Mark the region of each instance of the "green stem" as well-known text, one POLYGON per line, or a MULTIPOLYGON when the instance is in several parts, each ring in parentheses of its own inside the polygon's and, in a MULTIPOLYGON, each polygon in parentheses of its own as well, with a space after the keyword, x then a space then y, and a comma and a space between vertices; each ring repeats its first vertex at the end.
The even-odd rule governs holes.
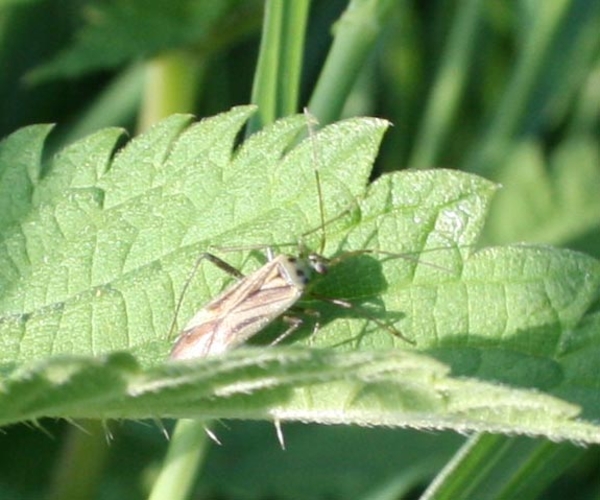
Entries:
POLYGON ((265 3, 265 12, 258 59, 253 84, 251 102, 258 105, 259 109, 255 116, 251 118, 247 126, 247 133, 250 134, 262 128, 265 124, 273 122, 276 116, 276 83, 278 72, 281 30, 283 11, 283 2, 270 0, 265 3))
POLYGON ((306 29, 310 0, 292 0, 284 3, 285 11, 282 26, 283 31, 281 57, 279 68, 280 72, 278 80, 278 96, 277 117, 285 117, 298 111, 299 95, 306 29))
POLYGON ((259 111, 251 119, 247 128, 248 136, 266 125, 273 122, 278 118, 292 114, 297 111, 301 69, 303 57, 305 31, 308 14, 309 0, 268 0, 266 4, 259 56, 253 84, 252 103, 258 105, 259 111))
POLYGON ((90 420, 81 423, 84 429, 73 427, 68 430, 68 434, 53 476, 49 500, 85 500, 97 497, 98 485, 108 457, 109 449, 105 428, 100 420, 90 420))
POLYGON ((335 27, 334 40, 310 101, 308 107, 311 114, 315 115, 321 124, 331 123, 339 118, 346 100, 378 38, 394 4, 394 0, 352 0, 335 27))
POLYGON ((422 496, 421 500, 449 500, 459 498, 480 498, 513 499, 538 498, 549 485, 585 452, 569 443, 559 444, 550 442, 544 439, 537 439, 522 437, 509 437, 502 435, 478 434, 468 440, 439 474, 422 496))
POLYGON ((572 138, 579 138, 584 137, 592 130, 597 129, 600 124, 600 85, 597 84, 600 79, 600 61, 593 65, 590 65, 589 74, 578 93, 578 97, 575 101, 573 108, 573 116, 569 124, 567 137, 572 138))
POLYGON ((206 422, 201 420, 182 419, 177 422, 162 469, 149 497, 149 500, 183 500, 188 498, 194 485, 199 467, 206 454, 208 442, 207 435, 205 430, 206 422))
POLYGON ((203 68, 203 64, 191 52, 182 49, 163 54, 148 62, 146 68, 146 80, 142 105, 138 123, 138 132, 142 132, 158 121, 174 113, 189 113, 193 111, 196 97, 203 68))
POLYGON ((442 64, 425 111, 422 124, 418 133, 413 152, 408 165, 412 168, 430 168, 437 163, 440 150, 451 131, 452 121, 460 100, 471 60, 471 56, 475 47, 475 35, 479 24, 481 0, 467 0, 459 3, 456 19, 449 37, 447 49, 441 56, 442 64))

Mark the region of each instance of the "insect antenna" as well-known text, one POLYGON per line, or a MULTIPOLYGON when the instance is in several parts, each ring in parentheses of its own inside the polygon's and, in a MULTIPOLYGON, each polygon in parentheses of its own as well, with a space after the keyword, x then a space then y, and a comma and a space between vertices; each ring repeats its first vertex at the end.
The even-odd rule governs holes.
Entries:
POLYGON ((316 142, 314 126, 319 124, 315 116, 310 114, 309 110, 305 106, 304 113, 306 120, 308 133, 311 146, 313 164, 314 168, 315 181, 317 189, 318 204, 320 219, 321 242, 319 247, 318 254, 322 255, 324 251, 326 243, 326 234, 325 229, 326 219, 323 198, 323 192, 318 168, 319 162, 318 151, 316 147, 316 142))
POLYGON ((329 260, 331 265, 336 265, 350 258, 362 255, 380 255, 390 259, 400 258, 411 262, 415 264, 422 264, 437 269, 448 272, 452 272, 452 270, 440 265, 420 259, 420 256, 425 252, 430 252, 443 250, 447 250, 447 247, 441 247, 437 248, 432 248, 416 252, 417 255, 408 252, 404 253, 398 253, 376 249, 363 249, 345 252, 329 260))

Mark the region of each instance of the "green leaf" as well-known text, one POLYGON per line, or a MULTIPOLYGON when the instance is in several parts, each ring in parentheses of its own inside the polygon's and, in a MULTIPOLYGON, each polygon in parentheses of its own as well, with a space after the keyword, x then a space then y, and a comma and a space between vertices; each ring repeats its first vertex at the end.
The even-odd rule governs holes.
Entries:
POLYGON ((50 126, 32 126, 20 130, 13 135, 10 141, 5 141, 0 152, 0 227, 3 232, 12 225, 23 219, 31 208, 31 193, 40 176, 41 170, 41 150, 47 135, 50 131, 50 126))
MULTIPOLYGON (((0 177, 13 180, 18 209, 3 215, 0 255, 0 366, 4 375, 0 393, 0 424, 49 416, 68 418, 125 418, 174 417, 271 419, 516 433, 598 443, 595 355, 595 315, 586 313, 595 299, 600 279, 600 264, 583 254, 544 247, 513 246, 474 250, 495 185, 476 176, 441 170, 387 174, 366 188, 372 164, 387 123, 376 119, 354 119, 334 124, 298 144, 297 136, 305 131, 306 119, 300 115, 276 122, 235 150, 233 144, 253 109, 244 106, 194 124, 185 116, 174 116, 131 141, 113 157, 118 130, 105 130, 74 144, 56 157, 41 180, 14 167, 20 161, 27 173, 38 172, 45 128, 19 132, 0 143, 0 172, 18 172, 0 177), (314 314, 301 314, 306 324, 288 340, 308 347, 265 347, 232 351, 226 355, 188 363, 166 362, 173 339, 170 328, 177 301, 199 254, 210 249, 247 274, 263 264, 259 245, 294 254, 298 241, 342 260, 315 283, 300 305, 319 312, 320 329, 313 335, 314 314), (314 167, 319 166, 326 223, 323 239, 314 167), (319 295, 354 303, 350 310, 316 299, 319 295), (416 346, 390 334, 381 324, 392 325, 416 346)), ((203 262, 182 300, 177 322, 180 329, 202 305, 232 283, 231 277, 203 262)), ((253 341, 265 343, 285 327, 277 322, 253 341)))

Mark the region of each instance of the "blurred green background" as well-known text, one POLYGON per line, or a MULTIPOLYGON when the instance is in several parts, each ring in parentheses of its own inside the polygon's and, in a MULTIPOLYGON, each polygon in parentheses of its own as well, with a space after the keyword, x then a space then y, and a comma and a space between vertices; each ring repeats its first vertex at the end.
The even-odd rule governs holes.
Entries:
MULTIPOLYGON (((265 122, 308 105, 323 123, 346 116, 365 115, 384 117, 395 124, 385 138, 375 174, 406 168, 455 168, 477 173, 502 184, 481 241, 482 246, 523 241, 573 248, 600 257, 600 28, 600 0, 506 1, 499 0, 353 1, 279 2, 212 0, 0 0, 0 137, 20 127, 41 122, 57 123, 47 147, 47 158, 71 142, 105 126, 122 126, 133 136, 172 111, 209 116, 239 104, 262 103, 259 91, 265 74, 256 69, 260 51, 265 51, 271 27, 269 17, 281 3, 284 9, 309 8, 305 31, 294 15, 278 42, 301 42, 300 74, 279 80, 278 96, 292 95, 261 120, 265 122), (328 76, 321 73, 326 60, 333 68, 328 76), (332 48, 334 32, 341 50, 332 48)), ((280 451, 272 425, 234 422, 217 430, 224 446, 210 449, 195 498, 415 498, 466 438, 448 433, 285 425, 287 451, 280 451)), ((13 426, 0 435, 0 499, 62 498, 52 486, 69 462, 73 425, 45 420, 40 426, 13 426)), ((107 462, 99 474, 98 498, 145 498, 168 442, 154 423, 109 423, 114 437, 109 446, 89 442, 107 462)), ((552 470, 528 493, 533 498, 600 498, 598 450, 559 445, 546 455, 552 470)), ((90 432, 104 439, 104 431, 95 423, 82 423, 90 432)), ((533 440, 514 438, 513 449, 527 449, 533 440)))

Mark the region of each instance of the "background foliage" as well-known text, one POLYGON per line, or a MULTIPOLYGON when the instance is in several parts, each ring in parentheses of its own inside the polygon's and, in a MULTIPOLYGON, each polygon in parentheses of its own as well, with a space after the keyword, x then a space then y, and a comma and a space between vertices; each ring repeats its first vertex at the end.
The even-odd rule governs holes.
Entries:
MULTIPOLYGON (((407 168, 449 167, 483 175, 503 186, 493 200, 480 243, 490 245, 520 242, 548 244, 580 250, 599 258, 599 92, 600 2, 594 0, 504 2, 492 0, 409 2, 379 1, 313 2, 307 18, 308 2, 212 1, 208 0, 83 2, 79 1, 6 0, 0 4, 0 136, 5 136, 26 125, 44 122, 58 123, 45 143, 43 129, 27 129, 8 154, 11 159, 35 154, 44 174, 54 153, 101 127, 121 125, 135 135, 174 111, 208 116, 251 101, 260 105, 260 112, 249 125, 253 131, 308 104, 323 125, 344 116, 367 115, 384 117, 393 123, 377 159, 375 175, 407 168), (301 36, 307 23, 305 48, 301 36)), ((530 498, 543 493, 544 498, 592 498, 598 494, 598 450, 525 437, 475 436, 466 441, 456 434, 427 435, 414 431, 284 426, 288 452, 280 452, 273 431, 264 424, 231 423, 232 430, 217 431, 225 446, 209 448, 195 494, 240 498, 316 498, 397 498, 422 491, 445 463, 444 478, 428 490, 429 498, 530 498)), ((64 423, 43 420, 40 426, 57 439, 47 439, 40 430, 22 425, 8 427, 2 438, 0 496, 8 498, 38 498, 43 491, 57 498, 89 498, 91 490, 99 498, 142 498, 148 494, 167 443, 156 427, 120 422, 110 424, 116 440, 104 447, 104 432, 97 422, 77 422, 91 432, 90 438, 64 423)), ((584 358, 572 357, 568 363, 591 375, 576 381, 584 390, 575 399, 572 393, 559 394, 571 401, 593 408, 596 385, 593 351, 584 358)), ((589 315, 577 328, 576 342, 594 349, 597 344, 597 318, 588 302, 589 315)), ((18 193, 5 190, 2 201, 4 222, 19 218, 18 193)), ((511 358, 516 370, 503 374, 505 382, 519 376, 535 378, 545 371, 511 358)), ((86 153, 81 147, 61 156, 76 164, 86 153)), ((118 135, 113 131, 101 137, 108 152, 118 135)), ((117 357, 110 361, 124 371, 130 368, 117 357)), ((440 358, 451 362, 452 352, 444 351, 440 358)), ((568 272, 568 264, 561 262, 558 270, 568 272)), ((498 365, 486 369, 496 375, 498 365)), ((569 416, 571 407, 560 408, 569 416)))

